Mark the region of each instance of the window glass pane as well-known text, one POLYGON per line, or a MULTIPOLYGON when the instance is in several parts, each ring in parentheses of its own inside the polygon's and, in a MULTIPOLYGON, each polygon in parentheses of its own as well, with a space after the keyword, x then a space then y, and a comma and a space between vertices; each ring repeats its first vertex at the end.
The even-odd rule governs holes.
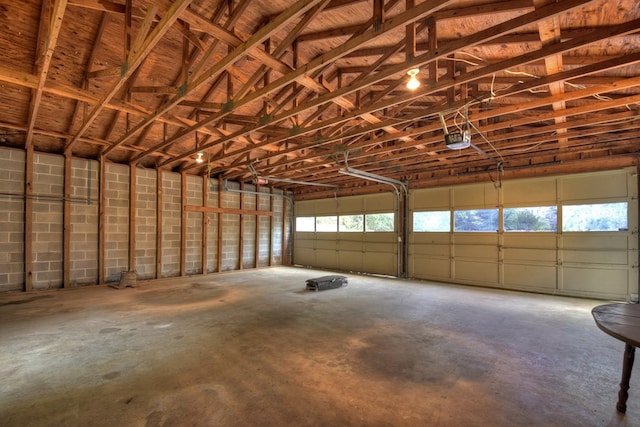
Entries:
POLYGON ((506 232, 514 231, 523 232, 536 231, 549 232, 553 232, 557 231, 557 206, 546 206, 542 207, 506 208, 503 211, 503 225, 506 232))
POLYGON ((337 232, 337 216, 323 216, 319 217, 316 217, 316 232, 337 232))
POLYGON ((363 215, 341 215, 339 218, 339 232, 360 232, 364 231, 364 219, 363 215))
POLYGON ((482 209, 478 210, 462 210, 454 212, 454 231, 488 232, 496 232, 498 229, 498 209, 482 209))
POLYGON ((315 230, 315 217, 296 217, 296 231, 301 232, 314 232, 315 230))
POLYGON ((628 227, 627 201, 618 203, 589 204, 579 205, 568 205, 562 207, 562 219, 563 223, 562 227, 563 231, 626 231, 628 227))
POLYGON ((413 232, 450 232, 450 211, 434 211, 432 212, 414 212, 413 217, 413 232))
POLYGON ((365 231, 370 232, 394 232, 394 213, 379 213, 377 214, 367 214, 365 218, 365 231))

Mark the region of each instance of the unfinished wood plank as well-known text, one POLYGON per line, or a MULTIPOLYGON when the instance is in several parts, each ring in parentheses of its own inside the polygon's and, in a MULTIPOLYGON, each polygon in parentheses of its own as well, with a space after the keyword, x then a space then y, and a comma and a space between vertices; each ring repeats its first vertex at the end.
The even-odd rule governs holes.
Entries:
POLYGON ((243 192, 244 188, 244 183, 240 181, 240 191, 239 196, 240 204, 239 225, 239 231, 238 235, 239 243, 239 270, 242 270, 244 267, 244 216, 244 199, 245 193, 243 192))
POLYGON ((181 221, 180 244, 180 275, 185 277, 186 273, 186 260, 187 242, 186 244, 187 236, 187 208, 186 210, 187 202, 187 175, 184 171, 180 174, 181 178, 181 221))
POLYGON ((137 168, 131 165, 129 168, 129 226, 128 249, 128 271, 132 272, 136 270, 136 192, 137 168))
MULTIPOLYGON (((208 212, 202 212, 202 233, 201 252, 202 274, 207 274, 208 241, 208 229, 209 221, 208 212)), ((208 176, 202 176, 202 184, 203 188, 202 195, 202 204, 204 207, 208 206, 208 176)))
POLYGON ((105 282, 106 263, 105 252, 105 236, 106 214, 106 160, 104 156, 100 156, 99 161, 100 168, 99 179, 99 200, 98 235, 98 284, 103 285, 105 282))
POLYGON ((37 86, 34 91, 31 102, 25 146, 32 145, 34 129, 38 114, 45 84, 47 79, 51 62, 60 32, 63 18, 66 8, 67 0, 54 0, 53 4, 47 0, 42 3, 42 17, 38 38, 38 56, 35 67, 38 73, 37 86))
POLYGON ((63 215, 63 287, 66 288, 71 286, 70 272, 71 266, 71 207, 72 185, 72 157, 69 155, 65 155, 64 162, 64 184, 63 215))
MULTIPOLYGON (((170 8, 164 15, 162 19, 145 40, 139 50, 128 57, 121 71, 121 78, 114 84, 110 88, 100 99, 86 118, 83 124, 76 134, 66 146, 64 150, 70 150, 78 140, 89 128, 106 105, 119 91, 130 77, 142 63, 147 56, 193 0, 178 0, 172 4, 170 8)), ((152 7, 149 12, 155 15, 155 11, 152 7)), ((104 154, 108 154, 108 149, 104 154)))
POLYGON ((155 275, 156 279, 162 278, 162 268, 163 258, 162 253, 163 247, 162 243, 163 227, 163 173, 161 169, 156 169, 156 185, 157 189, 156 190, 156 258, 155 275))
POLYGON ((33 241, 34 237, 33 220, 33 197, 34 161, 34 150, 32 145, 26 146, 25 164, 25 187, 24 192, 25 196, 24 203, 24 270, 25 276, 24 285, 24 289, 27 293, 33 290, 33 241))
POLYGON ((200 206, 188 205, 184 206, 183 210, 187 212, 204 212, 224 214, 245 215, 268 216, 273 216, 273 213, 269 211, 246 209, 225 208, 215 207, 208 207, 200 206))
POLYGON ((224 200, 223 195, 223 180, 222 176, 219 176, 218 181, 218 209, 221 209, 217 213, 218 228, 217 241, 217 272, 221 272, 223 267, 222 263, 223 255, 223 213, 222 208, 224 200))

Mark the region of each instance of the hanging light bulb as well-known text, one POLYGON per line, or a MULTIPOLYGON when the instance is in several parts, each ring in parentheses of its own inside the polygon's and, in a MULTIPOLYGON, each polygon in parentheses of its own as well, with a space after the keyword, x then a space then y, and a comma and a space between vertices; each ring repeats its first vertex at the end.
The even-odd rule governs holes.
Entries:
POLYGON ((197 155, 196 159, 195 159, 197 163, 203 163, 204 159, 203 158, 203 152, 201 151, 197 153, 197 155))
POLYGON ((416 76, 419 72, 419 68, 414 68, 410 70, 407 73, 410 77, 406 85, 407 89, 413 90, 417 89, 420 85, 420 81, 418 80, 416 76))

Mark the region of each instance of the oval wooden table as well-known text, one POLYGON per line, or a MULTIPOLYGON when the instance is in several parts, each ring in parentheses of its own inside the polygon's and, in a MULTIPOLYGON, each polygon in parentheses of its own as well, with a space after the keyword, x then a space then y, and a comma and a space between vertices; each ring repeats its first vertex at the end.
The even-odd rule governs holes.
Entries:
POLYGON ((624 342, 625 346, 622 375, 616 408, 620 413, 625 413, 631 373, 634 361, 635 348, 640 346, 640 304, 615 303, 597 306, 592 309, 592 314, 597 325, 604 332, 624 342))

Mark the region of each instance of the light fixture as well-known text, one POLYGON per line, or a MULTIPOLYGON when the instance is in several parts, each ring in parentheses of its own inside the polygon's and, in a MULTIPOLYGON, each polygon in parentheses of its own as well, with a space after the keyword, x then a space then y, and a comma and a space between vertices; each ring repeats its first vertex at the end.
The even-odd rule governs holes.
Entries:
POLYGON ((417 78, 416 76, 419 72, 419 68, 412 68, 414 69, 410 69, 407 73, 410 77, 406 85, 407 88, 411 90, 415 90, 420 86, 420 82, 417 78))
POLYGON ((195 159, 197 163, 203 163, 204 161, 203 156, 203 152, 201 151, 200 150, 197 154, 197 155, 196 159, 195 159))

